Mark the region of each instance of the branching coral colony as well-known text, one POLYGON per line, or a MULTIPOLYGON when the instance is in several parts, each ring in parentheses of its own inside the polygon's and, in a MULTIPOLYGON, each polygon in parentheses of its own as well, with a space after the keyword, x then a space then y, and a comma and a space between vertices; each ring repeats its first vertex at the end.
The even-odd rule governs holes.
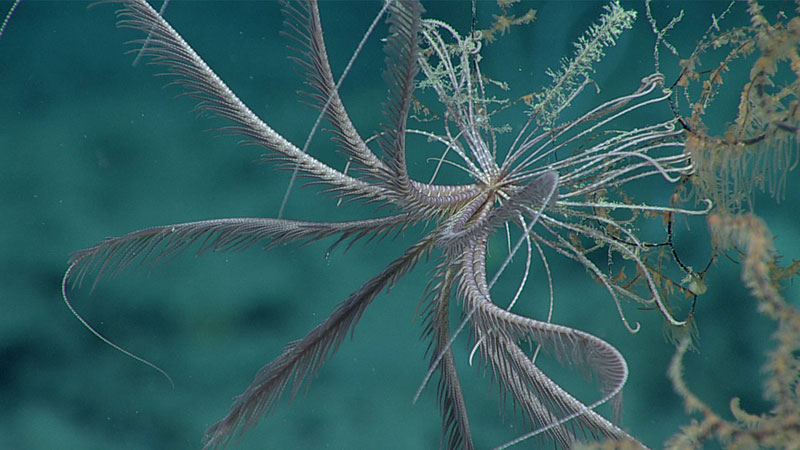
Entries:
POLYGON ((714 199, 716 210, 707 217, 715 255, 722 252, 740 261, 742 280, 763 314, 776 323, 775 346, 768 354, 765 368, 764 395, 774 405, 768 413, 757 415, 747 413, 740 406, 738 398, 731 398, 730 409, 735 421, 727 421, 691 392, 683 375, 683 358, 691 343, 686 336, 680 340, 668 373, 688 412, 702 414, 702 419, 685 426, 666 443, 669 448, 696 448, 713 439, 730 448, 800 448, 800 311, 781 296, 782 284, 790 280, 800 271, 800 260, 782 267, 766 223, 752 212, 754 191, 758 188, 780 199, 785 191, 788 172, 797 166, 800 125, 800 16, 800 3, 795 2, 795 11, 772 11, 772 22, 758 2, 751 0, 748 4, 749 26, 721 29, 717 19, 690 56, 680 61, 681 73, 673 88, 676 93, 675 102, 689 112, 680 121, 686 132, 685 149, 691 155, 695 172, 691 177, 694 197, 714 199), (723 132, 714 131, 707 114, 714 99, 725 95, 736 95, 739 99, 736 115, 712 119, 717 123, 725 121, 729 124, 723 132), (722 87, 724 79, 730 81, 742 66, 749 70, 746 81, 729 92, 722 87))
MULTIPOLYGON (((503 449, 539 434, 566 448, 583 441, 606 440, 605 446, 643 446, 616 424, 628 370, 624 357, 612 345, 584 331, 516 314, 511 310, 524 293, 532 258, 540 257, 552 290, 550 258, 555 254, 577 261, 609 294, 625 327, 633 333, 640 327, 627 321, 622 301, 632 301, 659 312, 678 337, 679 350, 670 373, 688 408, 702 411, 706 417, 669 442, 676 447, 692 446, 716 435, 740 443, 770 443, 800 429, 797 396, 798 314, 778 294, 780 279, 792 277, 797 265, 780 271, 765 226, 756 216, 740 214, 752 187, 765 185, 779 193, 797 156, 798 78, 781 88, 774 87, 775 65, 788 60, 793 74, 800 74, 800 19, 781 16, 771 24, 754 1, 750 3, 751 25, 722 32, 716 19, 693 54, 682 62, 681 77, 668 83, 657 70, 621 96, 577 113, 570 107, 592 84, 593 67, 636 17, 613 1, 556 70, 549 71, 551 84, 514 102, 496 99, 497 84, 480 71, 481 46, 510 27, 533 20, 533 11, 517 18, 502 12, 491 29, 463 34, 441 21, 423 18, 423 6, 415 1, 388 1, 384 6, 390 33, 386 40, 388 93, 382 131, 368 140, 357 132, 342 101, 328 61, 316 1, 285 4, 287 31, 300 50, 295 59, 312 91, 309 98, 332 127, 333 140, 348 159, 345 171, 328 166, 287 140, 254 114, 146 1, 122 1, 118 25, 143 31, 142 54, 164 67, 200 102, 199 109, 234 122, 227 130, 269 150, 266 158, 328 187, 333 194, 380 206, 381 217, 343 222, 315 222, 262 218, 219 219, 147 228, 106 240, 74 254, 64 278, 64 300, 67 283, 115 275, 135 261, 159 262, 193 247, 201 251, 235 251, 257 244, 266 247, 335 237, 335 244, 407 230, 424 236, 337 306, 325 320, 259 371, 251 385, 236 399, 228 415, 206 431, 205 448, 225 447, 238 430, 245 430, 274 408, 287 387, 294 396, 332 355, 372 301, 430 254, 439 262, 425 295, 423 336, 429 340, 430 371, 423 380, 438 373, 437 393, 442 417, 442 448, 473 448, 471 430, 451 343, 466 324, 476 355, 521 416, 519 438, 498 447, 503 449), (766 389, 778 405, 770 416, 751 417, 733 404, 738 423, 724 422, 689 391, 681 377, 681 356, 689 345, 692 310, 680 316, 665 299, 676 291, 690 298, 702 292, 702 275, 682 265, 671 244, 671 227, 676 215, 709 214, 713 205, 718 209, 709 219, 718 252, 728 247, 742 255, 744 280, 767 314, 779 321, 778 342, 770 366, 773 376, 766 389), (714 137, 704 124, 704 114, 732 60, 759 52, 741 96, 738 118, 723 137, 714 137), (407 169, 407 137, 424 135, 437 161, 460 166, 471 181, 458 185, 412 179, 407 169), (566 365, 576 365, 597 378, 602 394, 597 401, 585 405, 542 372, 536 363, 540 347, 566 365), (645 179, 677 186, 668 206, 638 203, 630 187, 645 179), (496 279, 513 263, 524 265, 524 275, 511 298, 492 298, 496 279), (487 272, 487 246, 490 238, 507 240, 507 254, 495 273, 487 272), (667 236, 663 242, 647 242, 639 234, 645 220, 662 220, 667 236), (700 56, 722 47, 731 49, 712 70, 700 70, 700 56), (520 109, 522 120, 510 125, 492 123, 497 111, 520 109), (700 208, 678 208, 688 179, 700 208), (616 416, 611 421, 594 411, 603 403, 611 403, 616 416), (461 309, 462 323, 449 322, 450 307, 461 309), (687 271, 687 288, 667 274, 687 271)), ((647 9, 657 48, 679 53, 666 39, 677 18, 661 29, 647 9)))

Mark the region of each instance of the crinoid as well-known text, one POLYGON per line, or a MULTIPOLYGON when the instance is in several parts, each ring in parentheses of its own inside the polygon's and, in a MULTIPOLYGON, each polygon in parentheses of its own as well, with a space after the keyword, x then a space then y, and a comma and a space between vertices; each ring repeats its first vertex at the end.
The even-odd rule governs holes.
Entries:
POLYGON ((577 114, 569 107, 591 82, 592 67, 636 16, 614 2, 576 44, 575 51, 552 76, 552 84, 515 102, 499 100, 489 93, 497 86, 480 71, 481 32, 463 35, 444 22, 422 18, 423 8, 418 1, 388 1, 384 6, 390 29, 386 40, 388 92, 383 130, 368 140, 358 133, 341 101, 326 52, 316 1, 285 5, 288 33, 300 50, 295 59, 312 91, 309 98, 332 127, 333 139, 349 160, 345 171, 330 167, 283 137, 248 108, 155 10, 143 1, 122 1, 118 25, 143 31, 148 36, 139 42, 144 56, 163 66, 200 102, 199 109, 234 122, 223 130, 269 150, 265 158, 327 187, 332 194, 377 206, 381 217, 343 222, 316 222, 271 218, 219 219, 152 227, 105 240, 73 254, 62 285, 65 302, 67 283, 117 274, 132 262, 163 262, 190 248, 204 251, 233 251, 256 245, 267 247, 334 237, 334 244, 419 229, 422 237, 337 306, 331 314, 304 337, 287 345, 282 354, 260 370, 246 391, 235 400, 228 415, 208 429, 204 439, 206 448, 224 447, 239 429, 246 429, 275 407, 287 387, 294 396, 334 353, 374 299, 432 253, 438 259, 422 311, 425 339, 429 339, 430 372, 422 378, 424 387, 432 374, 438 373, 438 395, 442 416, 442 448, 473 448, 470 425, 451 344, 464 326, 470 330, 474 352, 522 417, 520 437, 504 447, 541 434, 565 447, 586 439, 636 440, 594 409, 610 402, 618 415, 628 370, 624 357, 612 345, 584 331, 515 314, 511 310, 523 294, 534 254, 540 256, 553 301, 548 255, 558 254, 580 263, 612 298, 626 327, 633 332, 639 327, 626 321, 621 302, 628 299, 659 311, 669 324, 678 328, 687 324, 675 318, 664 298, 666 279, 660 267, 665 248, 640 238, 641 219, 656 217, 671 222, 673 215, 695 212, 634 202, 628 187, 644 179, 673 184, 693 171, 676 121, 670 113, 661 73, 647 75, 624 95, 577 114), (407 140, 421 136, 427 139, 437 162, 461 167, 471 180, 463 184, 440 184, 412 179, 407 164, 407 140), (597 378, 603 395, 587 406, 539 370, 537 359, 540 349, 565 364, 574 365, 597 378), (498 278, 513 264, 521 265, 523 275, 515 294, 497 304, 490 293, 498 278), (498 111, 525 110, 518 125, 492 124, 498 111), (493 247, 502 252, 492 272, 487 271, 487 253, 492 238, 508 243, 493 247), (462 322, 451 328, 450 309, 460 304, 462 322), (413 115, 421 128, 407 126, 413 115))

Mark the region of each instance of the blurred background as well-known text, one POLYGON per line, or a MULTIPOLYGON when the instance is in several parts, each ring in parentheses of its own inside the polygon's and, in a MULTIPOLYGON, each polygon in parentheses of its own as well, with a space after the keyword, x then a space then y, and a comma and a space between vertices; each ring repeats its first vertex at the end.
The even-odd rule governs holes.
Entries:
MULTIPOLYGON (((232 399, 247 387, 258 369, 276 357, 287 342, 302 337, 340 302, 421 236, 422 229, 410 229, 396 238, 326 253, 331 242, 195 257, 190 252, 168 264, 125 271, 120 277, 69 291, 72 303, 84 318, 115 343, 165 369, 175 381, 175 387, 155 371, 102 344, 73 317, 60 298, 60 284, 70 252, 142 227, 221 217, 274 217, 288 185, 289 174, 257 162, 261 151, 209 130, 226 123, 196 116, 188 99, 143 61, 133 68, 130 40, 143 37, 137 32, 115 29, 114 5, 87 6, 84 2, 23 1, 0 42, 0 292, 0 448, 41 449, 199 449, 203 431, 227 412, 232 399)), ((436 259, 422 265, 369 308, 350 339, 314 379, 309 389, 289 403, 286 395, 278 408, 244 435, 237 449, 375 448, 431 449, 439 446, 440 422, 433 384, 415 405, 411 400, 427 369, 426 344, 418 339, 423 328, 414 315, 436 259)), ((294 93, 304 87, 290 60, 278 2, 172 2, 165 17, 248 105, 285 138, 301 146, 318 114, 294 93)), ((632 371, 624 395, 623 426, 649 446, 657 447, 689 420, 664 374, 673 350, 657 313, 623 304, 628 320, 642 324, 639 334, 627 333, 609 296, 578 264, 550 254, 555 290, 554 322, 588 331, 620 348, 632 371)), ((739 265, 723 256, 708 274, 709 292, 697 299, 698 350, 686 358, 686 379, 690 387, 726 418, 731 397, 741 397, 743 409, 758 414, 769 409, 761 394, 761 371, 774 326, 759 314, 739 278, 739 265)), ((556 68, 602 11, 603 2, 532 2, 517 7, 515 11, 537 10, 535 23, 513 29, 484 50, 483 74, 509 84, 511 99, 549 85, 546 68, 556 68)), ((601 91, 589 87, 574 106, 584 108, 636 89, 641 78, 653 72, 653 34, 638 2, 639 19, 607 53, 594 78, 601 91)), ((340 93, 363 137, 378 131, 386 89, 383 80, 382 24, 369 41, 340 93)), ((513 413, 499 419, 496 387, 480 368, 466 365, 470 344, 464 338, 455 343, 477 448, 494 447, 515 437, 513 413)), ((381 4, 377 2, 323 2, 322 21, 334 73, 339 75, 381 4)), ((784 202, 757 195, 755 211, 765 219, 785 264, 800 257, 800 230, 797 226, 800 184, 796 170, 790 174, 784 202)), ((307 220, 343 220, 373 216, 373 207, 353 203, 341 205, 315 187, 294 187, 284 217, 307 220)), ((686 56, 727 2, 662 2, 653 11, 662 27, 683 8, 687 14, 670 39, 686 56)), ((710 256, 709 237, 702 218, 677 223, 675 244, 685 263, 702 269, 710 256)), ((515 311, 542 319, 547 310, 547 282, 539 263, 515 311)), ((426 2, 427 16, 444 20, 466 35, 473 18, 469 2, 426 2)), ((342 169, 344 162, 323 132, 311 144, 309 153, 342 169)), ((719 127, 734 119, 739 87, 733 84, 721 108, 719 127)), ((498 10, 494 2, 478 2, 478 27, 487 27, 498 10)), ((667 205, 672 187, 654 182, 647 195, 667 205)), ((439 154, 416 148, 408 151, 416 166, 431 168, 425 158, 439 154)), ((572 386, 574 375, 550 364, 552 378, 572 386)), ((675 57, 660 69, 673 81, 679 70, 675 57)), ((595 387, 587 386, 581 398, 588 402, 598 399, 595 387)), ((729 24, 747 24, 746 13, 732 13, 729 24)), ((517 108, 518 122, 503 116, 513 129, 528 118, 517 108)), ((799 290, 792 286, 783 293, 796 304, 799 290)), ((0 15, 12 5, 0 1, 0 15)), ((519 279, 507 278, 513 292, 519 279)))

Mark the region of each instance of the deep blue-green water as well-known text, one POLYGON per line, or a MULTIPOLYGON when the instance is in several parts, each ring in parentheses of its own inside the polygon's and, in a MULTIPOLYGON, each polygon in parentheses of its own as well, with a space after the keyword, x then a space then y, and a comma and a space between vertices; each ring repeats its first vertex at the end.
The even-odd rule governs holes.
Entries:
MULTIPOLYGON (((60 300, 60 284, 69 253, 99 240, 147 226, 221 217, 276 216, 290 175, 256 163, 261 150, 206 130, 226 124, 192 114, 193 102, 156 75, 160 69, 141 63, 134 68, 126 41, 141 37, 133 31, 116 29, 113 4, 86 8, 86 3, 25 1, 20 5, 0 42, 0 311, 0 449, 198 449, 203 430, 225 414, 233 397, 245 389, 258 369, 278 355, 284 344, 305 334, 347 296, 421 235, 413 228, 395 238, 326 255, 327 243, 194 257, 188 254, 153 270, 125 271, 120 277, 70 291, 74 306, 91 324, 116 343, 164 368, 175 381, 174 389, 157 372, 109 348, 83 328, 60 300)), ((281 405, 244 436, 237 448, 437 449, 440 423, 433 386, 413 405, 411 400, 428 367, 420 321, 413 318, 433 262, 424 264, 371 306, 349 340, 315 378, 307 393, 281 405)), ((175 2, 168 7, 167 18, 246 103, 284 137, 302 146, 317 112, 297 101, 302 84, 288 58, 287 39, 280 34, 282 19, 277 2, 175 2)), ((625 390, 623 427, 655 448, 689 420, 664 374, 673 348, 662 336, 662 319, 655 313, 624 304, 628 319, 643 326, 638 334, 627 333, 608 294, 576 263, 551 254, 556 304, 553 321, 589 331, 618 346, 629 361, 631 375, 625 390)), ((739 278, 737 265, 722 257, 709 276, 709 292, 697 300, 698 351, 687 357, 686 379, 702 398, 728 418, 728 400, 740 396, 743 408, 758 413, 769 409, 761 394, 760 374, 772 326, 759 314, 739 278)), ((546 68, 554 67, 601 11, 601 2, 536 3, 537 21, 524 29, 517 28, 485 49, 484 74, 510 83, 512 98, 547 85, 546 68)), ((652 69, 653 36, 641 10, 635 28, 622 36, 596 74, 600 95, 592 87, 578 103, 632 91, 652 69)), ((340 91, 354 122, 366 137, 379 129, 385 89, 381 76, 384 58, 378 38, 387 32, 383 25, 369 42, 340 91)), ((489 378, 464 363, 462 371, 476 447, 485 449, 515 437, 512 414, 498 420, 497 393, 489 378)), ((323 25, 335 74, 339 74, 379 6, 379 2, 327 2, 322 5, 323 25)), ((783 203, 760 195, 756 211, 766 219, 786 262, 800 257, 800 231, 796 217, 800 182, 793 171, 783 203)), ((315 188, 293 189, 285 216, 293 219, 340 220, 369 217, 374 209, 357 203, 340 205, 315 188)), ((672 41, 687 54, 722 7, 718 2, 658 3, 656 7, 663 25, 683 7, 691 7, 672 41)), ((708 236, 701 219, 676 228, 676 244, 690 265, 702 268, 709 256, 708 236)), ((428 16, 444 19, 466 34, 471 24, 469 2, 427 3, 428 16)), ((546 282, 540 266, 533 271, 530 294, 520 300, 520 311, 541 317, 546 310, 546 282)), ((322 133, 308 151, 339 168, 345 164, 322 133)), ((478 2, 479 26, 498 10, 493 3, 478 2)), ((471 347, 461 339, 456 355, 464 362, 471 347)), ((661 68, 669 76, 678 73, 674 62, 661 68)), ((727 101, 735 107, 738 92, 734 86, 727 101)), ((797 303, 798 288, 784 292, 797 303)), ((413 155, 423 165, 425 153, 413 155)))

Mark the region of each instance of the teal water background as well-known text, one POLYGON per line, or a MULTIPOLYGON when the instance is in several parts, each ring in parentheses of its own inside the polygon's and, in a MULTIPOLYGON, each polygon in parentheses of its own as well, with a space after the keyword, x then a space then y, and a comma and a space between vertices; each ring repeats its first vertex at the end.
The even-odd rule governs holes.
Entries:
MULTIPOLYGON (((261 151, 209 130, 226 123, 195 116, 192 101, 155 75, 160 69, 141 63, 135 67, 124 43, 140 34, 115 28, 114 5, 87 7, 85 2, 25 1, 19 6, 0 43, 0 305, 0 449, 198 449, 203 430, 226 413, 232 398, 246 388, 258 369, 278 355, 286 342, 301 337, 351 293, 421 235, 412 229, 397 238, 326 255, 327 243, 193 257, 190 253, 169 264, 123 273, 120 277, 70 291, 73 304, 91 324, 116 343, 164 368, 176 382, 174 390, 157 372, 107 347, 82 327, 60 300, 60 284, 69 253, 107 237, 149 226, 221 217, 276 216, 290 175, 256 163, 261 151)), ((284 402, 243 437, 238 448, 437 449, 440 425, 433 385, 415 406, 410 402, 428 366, 419 322, 414 317, 432 262, 417 269, 367 311, 350 339, 292 403, 284 402)), ((297 101, 302 82, 289 59, 278 2, 191 2, 175 1, 166 16, 205 60, 258 115, 292 142, 302 145, 317 113, 297 101)), ((556 300, 554 321, 596 334, 621 349, 632 370, 625 392, 623 425, 656 449, 688 419, 664 375, 672 350, 656 313, 624 305, 629 320, 643 324, 637 335, 627 333, 608 294, 577 265, 551 254, 556 300)), ((761 398, 761 370, 772 327, 758 312, 739 279, 738 266, 722 257, 709 278, 709 292, 698 300, 699 351, 687 357, 686 380, 699 395, 727 417, 728 400, 741 396, 744 409, 758 413, 769 407, 761 398)), ((602 2, 533 3, 538 19, 485 49, 484 74, 509 82, 514 95, 529 93, 548 83, 544 71, 572 52, 572 44, 600 14, 602 2)), ((629 92, 651 71, 653 37, 639 4, 627 4, 641 12, 634 29, 622 36, 595 77, 602 90, 598 97, 629 92)), ((342 88, 342 97, 363 136, 378 130, 385 91, 380 27, 342 88)), ((492 447, 515 437, 512 415, 498 420, 497 390, 479 369, 462 367, 476 447, 492 447)), ((380 4, 376 2, 324 2, 323 26, 335 74, 340 72, 380 4)), ((757 212, 765 218, 786 261, 800 258, 800 228, 797 224, 799 181, 796 171, 790 174, 786 199, 779 204, 764 196, 757 197, 757 212)), ((355 204, 340 205, 314 188, 294 189, 285 216, 294 219, 341 220, 371 216, 373 209, 355 204)), ((684 8, 691 8, 674 40, 684 52, 693 47, 724 2, 679 3, 658 3, 661 24, 684 8)), ((676 244, 691 265, 702 268, 710 253, 702 220, 676 230, 676 244)), ((471 22, 468 2, 437 2, 427 4, 428 16, 444 19, 466 33, 471 22)), ((521 300, 520 311, 541 317, 546 308, 546 282, 540 269, 532 274, 533 294, 521 300)), ((309 152, 342 168, 326 135, 318 135, 309 152)), ((478 2, 481 23, 497 11, 493 3, 478 2)), ((462 340, 457 354, 465 361, 470 347, 462 340)), ((796 303, 799 294, 795 286, 784 293, 796 303)), ((11 2, 1 2, 3 15, 11 2)))

